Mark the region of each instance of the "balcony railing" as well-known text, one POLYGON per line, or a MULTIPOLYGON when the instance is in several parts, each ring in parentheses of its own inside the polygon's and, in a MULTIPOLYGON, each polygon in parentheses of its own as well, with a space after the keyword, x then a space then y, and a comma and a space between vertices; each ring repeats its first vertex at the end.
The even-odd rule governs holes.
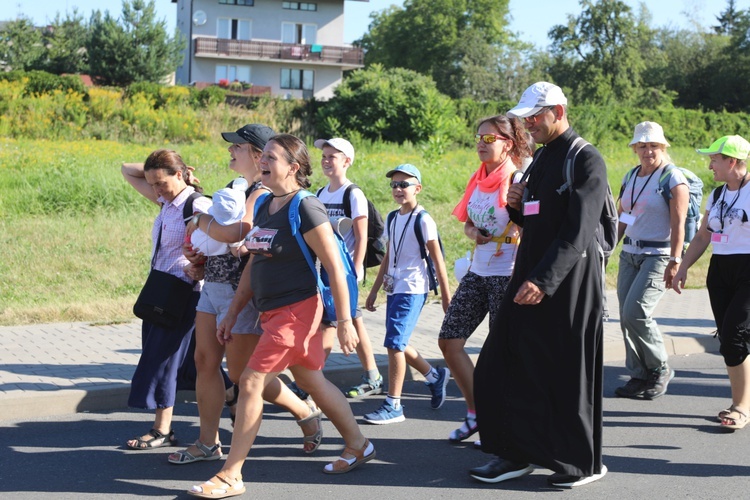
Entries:
POLYGON ((252 59, 270 59, 337 64, 351 66, 363 66, 363 51, 360 47, 342 46, 314 45, 291 44, 277 42, 236 40, 199 37, 194 39, 196 56, 222 56, 252 59))

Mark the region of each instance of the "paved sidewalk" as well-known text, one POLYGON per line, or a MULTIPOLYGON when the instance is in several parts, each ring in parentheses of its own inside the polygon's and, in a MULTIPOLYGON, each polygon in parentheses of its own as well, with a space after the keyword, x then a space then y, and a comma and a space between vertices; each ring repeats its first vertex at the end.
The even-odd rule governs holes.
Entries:
MULTIPOLYGON (((0 328, 0 405, 3 409, 0 420, 19 420, 86 411, 121 409, 126 407, 129 382, 140 355, 140 320, 125 324, 96 326, 85 323, 47 324, 0 328)), ((718 350, 718 341, 711 336, 715 328, 706 290, 686 290, 681 296, 671 291, 667 292, 656 310, 655 317, 664 335, 669 354, 679 355, 718 350)), ((411 343, 427 360, 442 363, 442 357, 436 340, 443 316, 439 303, 429 303, 423 311, 411 343)), ((352 384, 360 378, 361 370, 357 356, 346 357, 335 349, 324 370, 328 378, 338 385, 352 384)), ((624 348, 619 326, 616 295, 610 290, 608 297, 612 317, 605 325, 605 362, 613 362, 624 359, 624 348)), ((383 346, 385 305, 373 313, 363 313, 381 371, 387 372, 387 358, 383 346)), ((466 347, 471 356, 478 355, 488 329, 486 321, 469 340, 466 347)), ((421 378, 418 373, 410 373, 413 378, 421 378)))

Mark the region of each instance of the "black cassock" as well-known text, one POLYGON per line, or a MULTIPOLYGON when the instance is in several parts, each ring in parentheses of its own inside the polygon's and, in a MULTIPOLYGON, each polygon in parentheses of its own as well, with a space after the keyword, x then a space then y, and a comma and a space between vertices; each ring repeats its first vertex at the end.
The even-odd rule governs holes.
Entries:
POLYGON ((570 144, 578 136, 571 128, 539 150, 528 180, 529 195, 540 202, 538 215, 525 215, 509 208, 511 218, 524 228, 510 285, 479 357, 475 372, 475 397, 483 450, 509 460, 533 464, 566 474, 588 476, 601 472, 603 327, 602 257, 594 237, 605 198, 607 182, 605 162, 592 145, 584 148, 576 158, 573 191, 556 192, 564 184, 563 163, 570 144), (538 305, 519 305, 512 302, 520 286, 529 279, 547 294, 538 305))

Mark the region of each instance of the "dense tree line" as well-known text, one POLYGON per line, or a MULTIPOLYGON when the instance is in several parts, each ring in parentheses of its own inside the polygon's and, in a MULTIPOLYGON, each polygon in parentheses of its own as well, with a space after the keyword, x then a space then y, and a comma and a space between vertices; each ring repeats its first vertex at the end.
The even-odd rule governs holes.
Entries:
POLYGON ((7 23, 0 33, 0 66, 7 71, 12 70, 32 71, 39 70, 57 74, 89 73, 98 84, 126 86, 134 82, 160 82, 175 70, 182 60, 181 52, 187 43, 176 33, 172 37, 167 33, 165 20, 156 20, 154 0, 123 0, 121 17, 116 18, 106 12, 95 11, 88 22, 75 9, 63 18, 58 12, 52 24, 40 30, 28 19, 23 17, 7 23))
POLYGON ((548 32, 549 48, 541 51, 523 43, 508 28, 508 0, 406 0, 402 7, 392 7, 371 15, 369 30, 357 43, 366 49, 366 65, 377 63, 387 68, 402 67, 433 77, 440 91, 454 98, 468 97, 476 99, 514 99, 529 82, 543 78, 552 80, 562 86, 577 103, 617 103, 636 106, 675 106, 698 109, 750 111, 750 93, 745 92, 750 76, 750 12, 737 9, 735 0, 728 0, 723 10, 716 14, 717 25, 708 28, 680 29, 652 26, 645 2, 638 13, 621 0, 580 0, 579 14, 569 14, 565 22, 555 26, 548 32))

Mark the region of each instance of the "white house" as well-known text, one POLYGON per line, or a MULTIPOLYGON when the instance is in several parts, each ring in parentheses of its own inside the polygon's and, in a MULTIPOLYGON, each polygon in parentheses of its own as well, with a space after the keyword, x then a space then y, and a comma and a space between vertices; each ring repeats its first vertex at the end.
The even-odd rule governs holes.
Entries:
POLYGON ((255 87, 269 87, 272 94, 304 98, 329 99, 342 79, 343 71, 363 67, 363 50, 343 43, 344 21, 344 0, 316 0, 307 2, 272 0, 172 0, 177 6, 177 27, 189 42, 182 65, 176 70, 176 82, 182 84, 205 82, 217 83, 222 80, 250 83, 255 87))

